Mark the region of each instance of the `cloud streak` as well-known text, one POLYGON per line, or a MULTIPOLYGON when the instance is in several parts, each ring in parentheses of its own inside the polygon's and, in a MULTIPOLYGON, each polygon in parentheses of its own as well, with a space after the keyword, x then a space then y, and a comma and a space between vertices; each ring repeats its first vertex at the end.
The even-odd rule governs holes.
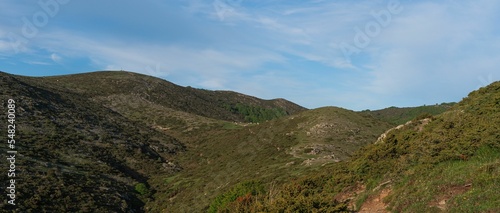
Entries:
MULTIPOLYGON (((200 0, 164 2, 157 0, 149 0, 139 3, 123 3, 115 0, 104 3, 92 0, 87 2, 72 2, 46 27, 18 54, 14 54, 9 49, 8 33, 19 29, 19 18, 38 8, 36 4, 19 3, 11 0, 0 4, 6 8, 18 8, 21 13, 10 12, 0 15, 8 21, 0 25, 0 55, 19 64, 28 61, 37 61, 43 70, 55 69, 57 73, 70 72, 71 67, 84 67, 90 70, 109 69, 134 71, 165 78, 179 84, 212 89, 236 90, 244 93, 267 98, 284 97, 310 108, 332 105, 359 110, 369 108, 374 109, 393 105, 404 106, 459 100, 478 85, 480 76, 492 76, 494 80, 500 64, 500 30, 496 23, 500 18, 500 4, 492 0, 483 0, 471 2, 447 1, 442 2, 426 1, 398 1, 404 9, 390 20, 370 42, 347 60, 340 44, 353 42, 358 29, 363 30, 367 23, 374 21, 373 12, 385 10, 391 1, 311 1, 305 2, 277 1, 230 1, 236 4, 227 4, 222 19, 213 2, 200 0), (116 4, 121 4, 120 11, 115 8, 116 4)), ((26 68, 37 69, 37 64, 23 63, 26 68)))

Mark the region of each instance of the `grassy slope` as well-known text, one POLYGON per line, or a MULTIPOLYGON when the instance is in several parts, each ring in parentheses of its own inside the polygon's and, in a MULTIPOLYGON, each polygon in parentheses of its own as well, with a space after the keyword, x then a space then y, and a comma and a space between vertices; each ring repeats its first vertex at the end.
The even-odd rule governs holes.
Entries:
MULTIPOLYGON (((179 167, 168 163, 175 153, 184 149, 183 145, 176 139, 146 126, 134 122, 96 103, 69 92, 60 90, 58 91, 38 85, 33 79, 0 73, 0 98, 3 103, 0 111, 7 112, 7 99, 12 98, 16 101, 17 150, 19 154, 16 162, 17 166, 18 195, 17 210, 21 212, 35 209, 39 211, 70 212, 79 210, 88 211, 124 211, 141 209, 144 204, 142 197, 134 191, 134 186, 139 183, 147 183, 152 175, 167 175, 177 172, 179 167)), ((3 184, 7 183, 6 176, 2 175, 0 180, 3 184)), ((2 119, 1 126, 5 130, 6 120, 2 119)), ((2 152, 6 152, 6 146, 1 146, 2 152)), ((2 140, 6 139, 4 133, 2 140)))
MULTIPOLYGON (((282 99, 266 101, 232 92, 216 92, 180 87, 159 79, 127 72, 99 72, 88 74, 42 78, 35 78, 16 76, 1 73, 2 100, 12 97, 19 99, 19 106, 30 109, 17 114, 27 119, 18 123, 22 128, 18 131, 25 134, 24 142, 26 155, 20 164, 31 162, 39 162, 39 166, 25 167, 26 173, 34 173, 36 178, 19 185, 33 190, 24 192, 23 196, 33 197, 21 204, 23 209, 35 208, 66 212, 72 208, 92 210, 121 211, 128 209, 140 210, 153 194, 164 189, 161 185, 152 186, 150 178, 155 177, 160 179, 176 172, 180 169, 176 154, 179 150, 184 150, 184 145, 168 135, 178 136, 188 143, 204 140, 211 135, 225 132, 231 129, 239 129, 241 124, 204 117, 190 112, 201 114, 206 113, 216 118, 238 121, 240 116, 218 105, 241 103, 266 108, 280 107, 291 114, 305 109, 282 99), (135 192, 135 186, 139 183, 145 183, 150 192, 145 195, 141 195, 135 192), (53 189, 59 194, 50 201, 40 199, 52 192, 53 189), (52 184, 40 184, 41 180, 50 180, 57 179, 52 184), (64 183, 66 187, 54 186, 54 184, 64 183), (102 205, 96 204, 96 200, 102 201, 102 205), (101 186, 94 189, 90 186, 101 186)), ((197 153, 189 152, 182 158, 195 158, 197 153)))
POLYGON ((377 202, 379 206, 397 212, 500 212, 500 196, 497 191, 500 187, 500 126, 500 81, 472 93, 468 97, 446 112, 429 120, 416 120, 402 128, 390 132, 384 141, 365 147, 349 161, 333 165, 326 173, 306 176, 296 181, 285 184, 271 193, 256 195, 250 199, 236 199, 228 208, 233 210, 238 209, 257 211, 299 211, 306 208, 306 212, 357 209, 368 212, 376 210, 377 202))
POLYGON ((184 170, 175 176, 157 179, 158 189, 162 185, 166 186, 165 191, 157 194, 156 201, 147 206, 155 210, 168 209, 174 212, 197 212, 206 207, 213 198, 238 183, 249 180, 259 180, 265 182, 284 182, 296 177, 316 172, 340 160, 344 160, 356 150, 374 140, 390 126, 386 123, 375 120, 368 116, 363 116, 355 112, 333 107, 326 107, 305 112, 255 125, 239 126, 235 124, 223 126, 227 130, 222 130, 218 127, 214 126, 208 135, 189 140, 189 135, 179 137, 185 139, 188 151, 179 155, 178 159, 184 170))

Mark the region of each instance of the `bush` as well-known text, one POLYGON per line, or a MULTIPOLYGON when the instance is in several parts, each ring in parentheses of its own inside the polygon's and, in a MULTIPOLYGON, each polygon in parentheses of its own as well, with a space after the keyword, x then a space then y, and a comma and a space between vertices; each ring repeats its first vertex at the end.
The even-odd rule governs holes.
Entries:
POLYGON ((239 114, 243 116, 246 122, 250 122, 255 123, 273 119, 285 116, 287 115, 286 111, 281 108, 262 108, 264 107, 246 105, 238 103, 239 104, 237 104, 233 106, 227 106, 225 107, 231 111, 231 112, 239 114))
POLYGON ((213 213, 224 211, 229 211, 227 208, 229 204, 235 201, 238 201, 238 203, 244 203, 248 205, 251 201, 251 197, 265 193, 263 185, 259 182, 253 181, 246 181, 235 186, 227 192, 216 197, 212 203, 210 204, 208 212, 213 213))
POLYGON ((149 194, 150 191, 149 190, 147 186, 145 186, 147 185, 143 183, 139 183, 135 185, 135 188, 136 192, 143 196, 149 194))

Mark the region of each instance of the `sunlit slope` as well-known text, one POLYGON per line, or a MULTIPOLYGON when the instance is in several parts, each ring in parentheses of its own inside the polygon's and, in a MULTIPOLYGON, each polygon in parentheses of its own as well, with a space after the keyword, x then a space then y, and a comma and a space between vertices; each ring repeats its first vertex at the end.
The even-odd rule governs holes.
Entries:
POLYGON ((466 98, 441 115, 415 120, 397 129, 387 132, 385 138, 377 143, 369 145, 361 149, 348 161, 335 164, 321 172, 305 174, 300 179, 276 187, 264 182, 265 192, 245 191, 240 185, 239 194, 229 191, 220 198, 212 201, 213 205, 228 211, 279 212, 317 211, 322 212, 340 211, 381 212, 387 211, 400 212, 496 212, 500 211, 500 139, 500 86, 500 82, 495 82, 489 86, 473 92, 466 98), (226 199, 227 195, 236 196, 236 199, 226 199))

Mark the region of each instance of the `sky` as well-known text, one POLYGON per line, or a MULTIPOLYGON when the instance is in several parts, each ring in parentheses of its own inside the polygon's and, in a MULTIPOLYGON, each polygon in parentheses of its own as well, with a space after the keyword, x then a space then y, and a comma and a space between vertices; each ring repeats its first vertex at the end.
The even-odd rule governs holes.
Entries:
POLYGON ((8 73, 31 76, 51 76, 105 70, 126 70, 162 78, 179 85, 214 90, 231 90, 265 99, 284 98, 308 108, 335 106, 356 110, 427 105, 445 102, 458 102, 470 92, 500 79, 500 1, 494 0, 461 1, 457 0, 428 1, 386 0, 329 0, 153 0, 131 1, 107 0, 1 0, 0 9, 0 70, 8 73))

